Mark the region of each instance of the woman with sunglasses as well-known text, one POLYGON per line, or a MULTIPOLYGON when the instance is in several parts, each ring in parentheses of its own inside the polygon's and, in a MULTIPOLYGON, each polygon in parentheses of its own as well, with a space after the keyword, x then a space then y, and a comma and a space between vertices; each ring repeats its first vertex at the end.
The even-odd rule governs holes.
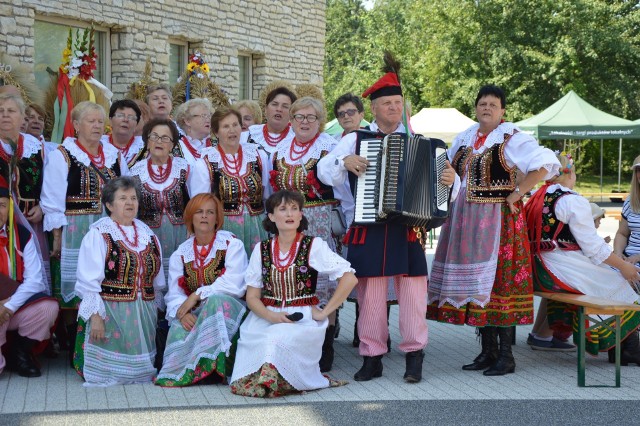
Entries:
POLYGON ((351 93, 346 93, 338 98, 335 102, 334 107, 334 114, 343 130, 343 132, 335 135, 335 139, 339 140, 347 134, 360 128, 361 123, 364 118, 364 106, 361 99, 357 96, 351 93))
MULTIPOLYGON (((272 155, 273 169, 270 173, 270 182, 274 191, 285 190, 296 191, 303 195, 305 200, 304 204, 305 214, 309 222, 309 234, 322 238, 334 252, 338 252, 338 236, 333 235, 331 225, 332 209, 340 204, 334 193, 334 188, 321 183, 317 178, 317 162, 334 148, 336 140, 322 131, 326 121, 326 114, 323 104, 315 98, 304 97, 294 102, 290 110, 290 118, 295 136, 291 141, 279 143, 272 155)), ((320 366, 322 372, 330 371, 333 360, 333 340, 335 332, 335 314, 331 314, 327 328, 320 366)), ((319 275, 316 290, 322 306, 330 299, 336 287, 336 281, 331 280, 325 275, 319 275)))
POLYGON ((174 146, 173 153, 174 157, 183 157, 190 164, 194 164, 201 156, 202 150, 212 146, 211 135, 211 117, 213 112, 213 108, 210 101, 204 98, 196 98, 190 100, 178 107, 176 115, 178 124, 185 134, 180 138, 179 143, 174 146))

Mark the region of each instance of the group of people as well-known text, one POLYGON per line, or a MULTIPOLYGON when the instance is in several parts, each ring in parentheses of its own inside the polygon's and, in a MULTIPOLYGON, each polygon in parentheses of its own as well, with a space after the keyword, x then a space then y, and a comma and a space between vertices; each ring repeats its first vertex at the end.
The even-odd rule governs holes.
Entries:
MULTIPOLYGON (((389 351, 388 301, 399 304, 400 351, 405 354, 405 382, 421 382, 428 331, 426 319, 478 327, 482 351, 464 370, 481 370, 490 377, 514 373, 516 364, 511 350, 513 325, 533 324, 533 288, 591 294, 636 304, 640 250, 640 185, 636 170, 613 251, 596 233, 589 203, 572 190, 576 174, 572 157, 547 150, 504 118, 507 98, 498 86, 482 86, 475 100, 477 123, 454 139, 440 182, 450 187, 450 216, 442 228, 428 286, 424 241, 428 230, 393 219, 368 224, 354 223, 354 184, 372 165, 360 152, 361 141, 410 132, 402 120, 406 106, 397 73, 391 69, 361 95, 370 100, 374 122, 361 129, 364 107, 360 98, 348 93, 336 101, 334 112, 345 132, 336 139, 323 132, 327 114, 322 100, 298 96, 286 86, 278 87, 267 93, 264 125, 259 105, 251 100, 214 110, 208 99, 191 99, 173 110, 171 92, 166 86, 150 87, 146 103, 125 99, 113 102, 108 112, 93 102, 80 102, 71 111, 75 134, 58 145, 44 142, 41 108, 25 105, 18 92, 0 91, 0 227, 0 279, 0 327, 0 347, 14 330, 6 356, 6 367, 30 378, 41 374, 32 354, 50 338, 57 317, 63 325, 56 328, 59 342, 69 348, 70 362, 89 386, 150 382, 163 386, 186 386, 197 382, 228 383, 237 395, 268 397, 345 384, 322 374, 332 369, 337 310, 355 288, 358 304, 357 334, 363 363, 353 379, 364 382, 383 375, 383 356, 389 351), (547 181, 524 206, 522 198, 541 181, 547 181), (104 135, 108 117, 112 133, 104 135)), ((573 310, 542 303, 529 344, 558 351, 572 346, 563 341, 574 327, 573 310)), ((639 316, 630 313, 624 324, 623 364, 640 363, 639 316)), ((610 350, 613 343, 605 332, 589 334, 591 353, 610 350)), ((0 371, 5 368, 5 357, 0 354, 0 371)))

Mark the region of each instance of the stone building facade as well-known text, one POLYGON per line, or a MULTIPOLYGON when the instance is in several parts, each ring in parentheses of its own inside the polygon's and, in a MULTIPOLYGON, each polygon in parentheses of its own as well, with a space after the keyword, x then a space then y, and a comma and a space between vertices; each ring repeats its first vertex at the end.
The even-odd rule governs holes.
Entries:
MULTIPOLYGON (((163 83, 169 83, 170 65, 179 59, 171 57, 173 43, 190 53, 198 50, 204 53, 214 81, 236 101, 241 93, 242 70, 250 75, 248 97, 258 99, 260 90, 275 79, 290 80, 293 84, 310 83, 322 88, 325 27, 325 0, 193 0, 186 2, 175 0, 138 1, 126 0, 0 0, 0 49, 22 62, 34 67, 38 44, 34 27, 40 21, 60 25, 87 26, 93 23, 104 35, 106 52, 99 52, 107 63, 102 82, 114 92, 114 99, 121 98, 127 91, 129 85, 140 79, 144 70, 146 57, 150 56, 153 66, 153 78, 163 83)), ((186 66, 186 52, 184 56, 182 67, 186 66)))

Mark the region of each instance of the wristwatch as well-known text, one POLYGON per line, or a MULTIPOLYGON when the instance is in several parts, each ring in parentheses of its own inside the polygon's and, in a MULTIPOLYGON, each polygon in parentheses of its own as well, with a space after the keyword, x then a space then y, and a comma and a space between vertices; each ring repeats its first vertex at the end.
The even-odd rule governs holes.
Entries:
POLYGON ((521 199, 522 197, 522 195, 520 191, 519 185, 516 185, 515 190, 515 194, 516 192, 521 199))

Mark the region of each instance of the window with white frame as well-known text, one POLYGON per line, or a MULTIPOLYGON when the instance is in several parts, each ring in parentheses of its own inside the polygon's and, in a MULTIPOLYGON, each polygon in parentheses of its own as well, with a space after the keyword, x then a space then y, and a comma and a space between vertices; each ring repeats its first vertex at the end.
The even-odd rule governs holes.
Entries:
POLYGON ((248 54, 242 54, 238 56, 239 76, 239 87, 238 94, 240 100, 248 99, 252 99, 252 75, 253 71, 252 60, 252 56, 248 54))
MULTIPOLYGON (((92 24, 82 22, 51 18, 36 18, 34 25, 34 45, 35 49, 34 66, 34 71, 36 83, 41 89, 45 90, 51 85, 51 75, 46 69, 57 72, 62 63, 63 53, 66 46, 70 27, 75 42, 77 28, 88 28, 92 24)), ((111 87, 110 64, 111 51, 108 28, 95 27, 94 40, 97 57, 96 64, 97 68, 94 72, 94 78, 106 86, 111 87)))
POLYGON ((169 69, 169 83, 171 86, 175 84, 180 76, 186 68, 188 61, 188 43, 186 42, 172 40, 169 43, 170 52, 169 57, 170 64, 169 69))

